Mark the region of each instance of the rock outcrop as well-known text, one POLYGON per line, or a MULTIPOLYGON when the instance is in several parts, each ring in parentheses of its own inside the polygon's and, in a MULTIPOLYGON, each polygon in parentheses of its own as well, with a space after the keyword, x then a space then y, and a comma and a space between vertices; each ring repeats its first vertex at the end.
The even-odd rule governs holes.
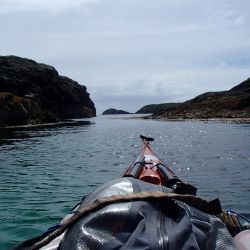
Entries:
POLYGON ((228 91, 216 92, 211 92, 205 93, 185 102, 174 107, 167 108, 155 113, 148 118, 163 119, 199 119, 222 118, 250 118, 250 78, 228 91))
POLYGON ((92 117, 96 115, 96 112, 94 104, 90 98, 85 86, 79 84, 75 81, 65 76, 60 76, 56 70, 51 66, 39 63, 32 60, 13 56, 0 56, 0 126, 10 125, 31 124, 37 124, 51 122, 55 122, 66 119, 92 117))
POLYGON ((112 108, 107 110, 106 110, 101 114, 104 115, 110 115, 125 114, 132 114, 126 111, 120 110, 119 110, 112 108))

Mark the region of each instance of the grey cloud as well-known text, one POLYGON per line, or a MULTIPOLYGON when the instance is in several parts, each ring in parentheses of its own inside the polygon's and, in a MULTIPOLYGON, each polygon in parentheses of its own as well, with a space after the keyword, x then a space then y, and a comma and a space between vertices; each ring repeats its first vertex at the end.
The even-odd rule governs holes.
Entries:
POLYGON ((235 1, 231 0, 211 1, 206 0, 202 1, 196 0, 185 1, 181 0, 171 1, 160 0, 156 1, 146 0, 76 0, 72 1, 62 0, 49 1, 45 0, 0 0, 1 8, 0 12, 1 54, 14 54, 32 59, 55 66, 61 75, 66 75, 86 85, 97 106, 100 110, 110 102, 116 107, 131 107, 130 112, 135 107, 154 102, 185 100, 205 91, 228 89, 249 76, 250 59, 249 54, 250 46, 249 13, 250 3, 246 0, 235 1))

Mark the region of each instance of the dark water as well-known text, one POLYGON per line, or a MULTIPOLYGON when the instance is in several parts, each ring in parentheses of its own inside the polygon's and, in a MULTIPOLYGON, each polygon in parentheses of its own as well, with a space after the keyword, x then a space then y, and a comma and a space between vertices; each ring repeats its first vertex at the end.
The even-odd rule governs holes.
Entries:
POLYGON ((66 126, 62 127, 29 129, 16 131, 6 130, 0 132, 0 242, 0 249, 7 249, 25 239, 38 235, 50 226, 59 222, 61 218, 78 202, 83 195, 91 191, 97 186, 107 181, 120 176, 123 171, 134 159, 138 153, 141 145, 138 135, 142 134, 155 137, 153 147, 158 154, 177 174, 181 178, 198 187, 198 194, 209 199, 219 197, 224 208, 230 208, 250 217, 250 126, 246 124, 234 124, 191 122, 170 122, 139 120, 110 119, 102 117, 87 120, 87 122, 79 126, 66 126))

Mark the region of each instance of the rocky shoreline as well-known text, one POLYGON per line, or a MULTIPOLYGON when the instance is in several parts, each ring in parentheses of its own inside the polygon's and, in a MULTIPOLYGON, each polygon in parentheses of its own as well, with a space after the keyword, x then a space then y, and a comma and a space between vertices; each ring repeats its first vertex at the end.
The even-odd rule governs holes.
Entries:
POLYGON ((132 120, 137 119, 154 120, 159 121, 178 122, 196 122, 215 123, 219 123, 238 124, 246 124, 250 123, 250 118, 220 118, 216 117, 212 118, 195 118, 191 119, 183 118, 168 118, 162 117, 152 118, 152 116, 147 114, 130 114, 127 116, 117 116, 107 117, 107 119, 113 119, 132 120))
POLYGON ((179 122, 197 122, 214 123, 218 123, 237 124, 250 124, 250 118, 217 118, 219 117, 211 118, 195 118, 191 119, 181 118, 171 118, 173 119, 163 117, 151 118, 151 116, 145 116, 147 117, 142 117, 139 119, 156 120, 160 121, 179 122))

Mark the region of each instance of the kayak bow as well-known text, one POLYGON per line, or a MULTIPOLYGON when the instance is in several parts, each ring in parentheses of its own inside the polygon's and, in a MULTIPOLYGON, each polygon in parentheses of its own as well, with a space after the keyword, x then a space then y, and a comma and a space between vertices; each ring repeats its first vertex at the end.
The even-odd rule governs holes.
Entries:
POLYGON ((158 185, 162 185, 172 189, 174 193, 185 194, 189 194, 196 195, 197 189, 193 186, 189 184, 183 183, 179 177, 160 159, 151 147, 150 142, 154 141, 154 138, 147 137, 140 134, 143 144, 142 149, 140 153, 136 159, 127 169, 124 173, 122 177, 133 177, 140 180, 154 184, 158 185))

